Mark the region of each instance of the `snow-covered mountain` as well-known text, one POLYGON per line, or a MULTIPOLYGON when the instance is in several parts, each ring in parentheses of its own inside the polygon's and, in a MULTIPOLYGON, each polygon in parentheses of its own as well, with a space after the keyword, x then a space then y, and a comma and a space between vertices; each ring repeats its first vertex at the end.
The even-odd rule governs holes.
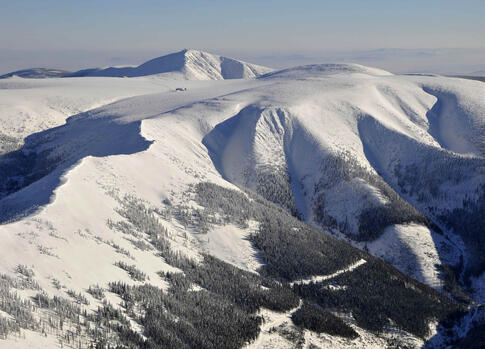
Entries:
POLYGON ((67 75, 72 77, 89 76, 130 77, 135 77, 162 74, 171 78, 185 79, 190 80, 211 80, 234 79, 251 79, 272 71, 272 69, 221 56, 216 55, 196 50, 189 50, 185 49, 181 51, 156 58, 148 61, 138 66, 99 68, 83 70, 67 75))
POLYGON ((222 58, 196 51, 185 51, 137 66, 139 75, 180 59, 185 64, 170 67, 193 80, 86 78, 38 80, 7 79, 0 82, 3 134, 0 161, 0 332, 0 347, 87 347, 105 342, 135 347, 292 347, 312 344, 318 347, 411 347, 452 345, 478 334, 484 311, 478 303, 484 300, 483 215, 485 192, 485 85, 479 81, 426 76, 402 76, 358 65, 327 64, 298 67, 276 72, 242 73, 236 77, 260 78, 218 81, 241 69, 222 69, 222 58), (23 104, 27 95, 32 105, 23 104))
POLYGON ((485 77, 485 70, 478 70, 480 71, 475 71, 467 75, 474 76, 480 76, 485 77))
POLYGON ((62 77, 72 73, 64 70, 55 69, 41 68, 33 68, 31 69, 27 69, 15 71, 7 74, 1 75, 0 79, 3 79, 13 77, 30 78, 34 79, 51 78, 62 77))
MULTIPOLYGON (((484 189, 485 120, 482 98, 485 88, 481 83, 466 83, 455 79, 395 76, 357 66, 322 65, 298 68, 271 74, 261 80, 270 81, 281 76, 270 88, 243 93, 235 99, 245 100, 249 94, 254 99, 231 118, 219 124, 203 140, 223 177, 232 182, 256 191, 268 199, 285 207, 291 212, 301 214, 305 220, 324 229, 333 228, 374 250, 373 244, 390 227, 398 228, 393 234, 403 235, 393 238, 386 235, 386 239, 404 239, 403 230, 428 231, 426 241, 434 241, 438 252, 410 248, 409 241, 402 241, 400 250, 408 250, 407 257, 401 259, 413 277, 437 286, 439 272, 433 264, 458 264, 460 254, 467 260, 465 269, 478 277, 485 267, 480 253, 483 230, 477 226, 477 211, 459 228, 453 226, 453 216, 469 204, 467 200, 480 202, 484 189), (423 228, 400 227, 410 223, 420 224, 423 228), (429 268, 422 267, 419 261, 428 264, 429 268), (446 231, 458 234, 448 236, 446 231)), ((387 257, 379 246, 381 258, 395 261, 396 245, 388 245, 387 257)))

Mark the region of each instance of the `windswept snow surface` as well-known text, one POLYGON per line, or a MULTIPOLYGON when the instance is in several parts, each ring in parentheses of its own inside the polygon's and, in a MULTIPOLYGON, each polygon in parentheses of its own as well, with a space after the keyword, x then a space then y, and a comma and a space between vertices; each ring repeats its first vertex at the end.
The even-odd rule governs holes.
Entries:
POLYGON ((315 64, 313 65, 299 66, 269 73, 263 76, 265 79, 279 79, 312 80, 324 78, 330 75, 341 74, 362 74, 374 76, 389 76, 393 74, 384 70, 364 66, 357 64, 315 64))
POLYGON ((0 80, 0 122, 2 126, 0 133, 13 137, 21 141, 26 137, 34 133, 63 124, 66 120, 70 116, 114 102, 125 98, 153 93, 171 92, 181 84, 170 80, 136 79, 117 79, 103 78, 83 79, 79 78, 63 79, 38 79, 34 80, 28 79, 12 78, 10 79, 0 80))
MULTIPOLYGON (((237 185, 259 190, 262 183, 276 183, 284 196, 278 198, 271 192, 264 193, 288 210, 295 207, 309 223, 322 227, 319 214, 358 235, 359 214, 365 210, 388 202, 381 185, 366 179, 378 177, 411 204, 434 218, 446 210, 462 207, 463 198, 473 197, 477 187, 484 184, 483 131, 485 124, 485 85, 479 82, 441 77, 398 76, 375 69, 352 65, 323 65, 294 68, 253 80, 207 81, 178 81, 165 78, 115 79, 111 78, 30 80, 8 79, 0 82, 0 120, 5 137, 14 137, 22 154, 36 154, 51 166, 39 170, 41 177, 0 199, 1 213, 10 215, 0 228, 0 272, 13 275, 16 265, 23 264, 32 268, 41 287, 52 295, 67 292, 52 285, 54 279, 77 292, 85 292, 90 285, 98 284, 105 287, 111 281, 136 282, 113 263, 122 260, 136 265, 149 275, 149 283, 166 287, 156 272, 174 270, 152 252, 140 250, 107 225, 107 220, 120 221, 116 197, 131 194, 158 208, 165 199, 175 204, 183 201, 190 184, 207 181, 235 189, 237 185), (446 160, 425 174, 436 176, 451 169, 464 176, 439 178, 434 194, 413 195, 412 184, 396 174, 397 163, 401 169, 426 166, 433 158, 446 160), (321 165, 342 157, 348 160, 342 167, 345 171, 367 171, 365 175, 350 178, 332 177, 341 172, 321 165), (129 252, 133 259, 119 253, 113 243, 129 252), (439 99, 448 106, 431 112, 439 99), (457 138, 452 138, 444 128, 453 127, 457 138), (175 92, 176 87, 187 87, 186 92, 175 92), (325 196, 330 198, 325 205, 319 205, 325 196)), ((467 259, 467 247, 447 228, 440 237, 422 224, 389 227, 368 249, 410 275, 435 287, 439 284, 433 264, 458 262, 460 255, 467 259), (410 270, 403 266, 410 255, 416 258, 410 270), (402 254, 393 249, 396 244, 408 250, 402 254)), ((212 231, 202 238, 193 235, 173 220, 162 221, 169 230, 173 246, 194 258, 201 252, 209 252, 235 265, 254 271, 260 262, 246 239, 249 232, 230 226, 226 236, 223 229, 212 231)), ((212 75, 204 75, 191 64, 184 73, 200 79, 221 79, 227 77, 254 77, 262 73, 213 56, 202 61, 215 68, 212 75)), ((160 62, 156 61, 137 67, 139 75, 147 75, 160 62)), ((482 288, 483 277, 476 279, 475 288, 482 288)), ((0 346, 8 348, 11 341, 0 341, 0 346)), ((101 303, 90 297, 93 306, 101 303)), ((183 53, 188 60, 192 51, 183 53)))

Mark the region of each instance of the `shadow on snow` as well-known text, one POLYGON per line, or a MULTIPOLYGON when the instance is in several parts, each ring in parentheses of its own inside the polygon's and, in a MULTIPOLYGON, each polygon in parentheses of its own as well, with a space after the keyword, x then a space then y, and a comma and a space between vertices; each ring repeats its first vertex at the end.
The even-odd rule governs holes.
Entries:
POLYGON ((94 111, 89 111, 68 118, 64 125, 33 134, 25 138, 23 148, 4 154, 0 156, 0 223, 5 223, 16 220, 35 211, 50 202, 56 188, 62 184, 62 177, 71 168, 88 156, 103 157, 112 155, 131 154, 147 150, 151 143, 141 136, 140 131, 141 121, 126 123, 120 123, 114 116, 98 117, 94 111))

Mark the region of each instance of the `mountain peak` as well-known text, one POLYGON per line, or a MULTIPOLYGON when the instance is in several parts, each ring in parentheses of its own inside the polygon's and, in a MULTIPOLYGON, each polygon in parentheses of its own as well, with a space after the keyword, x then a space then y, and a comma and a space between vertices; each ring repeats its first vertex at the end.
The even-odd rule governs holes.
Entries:
POLYGON ((190 49, 184 49, 180 51, 152 59, 136 67, 111 67, 103 69, 92 69, 79 71, 69 76, 99 76, 122 77, 135 77, 164 74, 172 77, 189 80, 212 80, 235 79, 252 79, 272 71, 272 69, 221 56, 198 50, 190 49))

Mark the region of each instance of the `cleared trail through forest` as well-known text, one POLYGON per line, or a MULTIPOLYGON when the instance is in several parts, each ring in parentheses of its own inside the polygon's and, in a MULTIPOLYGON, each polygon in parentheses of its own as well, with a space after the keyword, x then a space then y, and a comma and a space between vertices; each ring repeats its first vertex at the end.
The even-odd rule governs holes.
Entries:
POLYGON ((328 275, 318 276, 314 276, 310 278, 300 280, 292 282, 291 285, 292 286, 296 284, 306 284, 315 283, 334 278, 344 273, 352 271, 362 265, 366 263, 366 261, 367 260, 361 259, 346 268, 340 270, 332 274, 328 275))

